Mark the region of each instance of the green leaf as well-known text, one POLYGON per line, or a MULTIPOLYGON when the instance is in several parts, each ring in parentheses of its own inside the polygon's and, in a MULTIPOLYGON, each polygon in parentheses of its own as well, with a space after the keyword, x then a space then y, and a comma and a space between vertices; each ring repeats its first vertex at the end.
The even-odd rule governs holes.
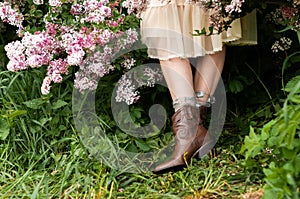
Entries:
POLYGON ((141 139, 137 139, 139 140, 135 140, 136 145, 142 150, 146 152, 150 150, 151 149, 148 144, 141 139))
MULTIPOLYGON (((284 91, 289 92, 293 92, 291 91, 295 90, 296 85, 300 82, 300 75, 293 77, 286 85, 284 89, 284 91)), ((297 91, 296 92, 297 94, 297 91)))
POLYGON ((262 129, 261 136, 262 140, 267 140, 269 138, 270 132, 271 129, 276 122, 276 120, 272 120, 268 122, 268 123, 264 125, 262 129))
POLYGON ((281 30, 277 31, 274 31, 280 33, 281 33, 289 30, 293 28, 293 26, 289 25, 291 26, 288 26, 285 28, 281 30))
MULTIPOLYGON (((282 72, 282 76, 284 77, 284 71, 291 65, 290 63, 290 59, 294 56, 298 54, 300 54, 300 51, 297 51, 295 52, 290 55, 286 57, 283 63, 282 72)), ((282 86, 284 89, 284 79, 283 77, 282 80, 282 86)))
POLYGON ((248 159, 250 157, 254 157, 261 152, 261 151, 264 147, 264 143, 266 143, 262 140, 261 140, 260 136, 256 135, 252 126, 250 126, 250 131, 249 136, 246 136, 245 139, 244 144, 241 149, 241 153, 247 152, 245 154, 246 159, 248 159))
POLYGON ((290 61, 293 63, 297 63, 300 62, 300 55, 292 57, 291 57, 290 61))
POLYGON ((53 103, 52 108, 53 109, 58 109, 66 105, 68 105, 68 103, 62 100, 57 100, 57 101, 53 103))
POLYGON ((271 147, 279 145, 280 141, 280 138, 278 137, 270 137, 267 142, 267 144, 270 148, 271 147))
POLYGON ((229 82, 229 88, 230 92, 234 93, 238 93, 242 91, 244 88, 243 84, 238 80, 235 79, 229 82))
POLYGON ((0 118, 0 138, 1 140, 5 140, 9 134, 10 133, 10 129, 9 124, 6 119, 2 118, 0 118))
POLYGON ((126 148, 126 150, 130 152, 137 153, 138 151, 137 147, 132 143, 130 143, 126 148))
POLYGON ((38 99, 35 99, 23 102, 23 104, 25 104, 28 108, 37 109, 41 108, 42 106, 43 105, 49 101, 47 101, 41 98, 36 98, 38 99))
POLYGON ((20 115, 23 115, 27 113, 27 111, 23 110, 12 110, 11 112, 10 110, 8 114, 4 114, 3 117, 5 117, 9 119, 11 119, 20 115))
POLYGON ((298 186, 297 185, 295 180, 293 176, 289 173, 286 175, 287 183, 293 186, 294 187, 298 186))
POLYGON ((131 113, 134 118, 139 119, 141 118, 141 111, 139 110, 134 109, 133 113, 132 111, 131 113))
POLYGON ((295 150, 291 150, 284 148, 282 150, 282 154, 285 159, 287 159, 291 160, 295 158, 297 154, 295 150))
POLYGON ((295 172, 296 175, 299 175, 300 169, 300 157, 296 157, 294 160, 294 164, 295 172))

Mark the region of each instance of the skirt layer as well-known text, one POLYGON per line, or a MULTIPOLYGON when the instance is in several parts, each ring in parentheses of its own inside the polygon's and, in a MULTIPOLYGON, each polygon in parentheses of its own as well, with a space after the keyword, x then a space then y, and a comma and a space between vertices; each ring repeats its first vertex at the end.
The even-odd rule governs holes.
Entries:
POLYGON ((169 3, 162 6, 150 6, 141 14, 141 37, 142 41, 148 48, 148 57, 155 58, 162 60, 167 60, 174 57, 189 58, 203 56, 207 54, 212 54, 218 51, 221 51, 224 44, 225 43, 229 45, 253 45, 257 44, 256 14, 255 10, 243 17, 232 22, 231 27, 226 31, 220 34, 214 34, 210 36, 194 36, 192 35, 195 31, 204 28, 208 29, 209 25, 209 13, 205 12, 201 7, 193 4, 183 4, 169 3))

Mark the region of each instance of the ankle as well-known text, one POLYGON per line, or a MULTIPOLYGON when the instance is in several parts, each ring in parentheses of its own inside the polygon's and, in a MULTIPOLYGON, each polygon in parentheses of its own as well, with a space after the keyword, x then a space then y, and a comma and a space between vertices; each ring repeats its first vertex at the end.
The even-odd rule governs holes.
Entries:
POLYGON ((208 94, 203 91, 197 91, 195 92, 196 98, 196 106, 199 107, 203 107, 201 106, 207 107, 211 107, 215 102, 215 97, 208 94))
POLYGON ((173 100, 173 107, 175 111, 175 112, 184 106, 192 106, 197 107, 197 101, 195 97, 179 97, 181 98, 177 98, 173 100))

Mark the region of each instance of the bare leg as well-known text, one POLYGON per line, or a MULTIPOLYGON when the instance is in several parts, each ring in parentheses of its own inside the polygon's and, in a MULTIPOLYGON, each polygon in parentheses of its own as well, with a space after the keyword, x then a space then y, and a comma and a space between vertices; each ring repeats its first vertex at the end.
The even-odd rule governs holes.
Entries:
POLYGON ((174 100, 178 98, 189 97, 195 97, 193 83, 193 78, 191 68, 188 59, 174 58, 171 59, 167 60, 161 60, 160 62, 163 74, 166 81, 172 98, 174 100))
POLYGON ((206 102, 209 96, 214 94, 212 93, 214 93, 218 83, 220 79, 224 64, 225 58, 225 46, 224 46, 222 51, 209 55, 205 55, 204 57, 200 57, 197 64, 197 70, 195 74, 194 83, 195 92, 196 91, 202 91, 206 93, 206 95, 202 98, 201 99, 202 102, 206 102))

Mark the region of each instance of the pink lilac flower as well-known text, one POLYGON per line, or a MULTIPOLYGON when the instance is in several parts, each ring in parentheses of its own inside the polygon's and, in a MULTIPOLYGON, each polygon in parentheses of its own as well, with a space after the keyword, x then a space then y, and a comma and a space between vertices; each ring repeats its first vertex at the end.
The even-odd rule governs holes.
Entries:
MULTIPOLYGON (((230 22, 234 20, 236 16, 232 14, 236 12, 238 13, 242 12, 242 6, 244 2, 244 0, 231 0, 229 5, 227 1, 211 0, 197 0, 196 3, 198 5, 209 12, 209 23, 210 27, 214 27, 212 28, 217 31, 216 33, 219 33, 225 30, 229 27, 230 22), (224 14, 223 8, 225 8, 225 12, 224 14)), ((213 35, 215 32, 212 32, 213 35)), ((196 0, 191 0, 194 1, 196 0)))
POLYGON ((14 41, 10 43, 8 43, 5 47, 6 53, 8 58, 10 59, 14 57, 17 57, 23 54, 25 49, 25 48, 22 42, 21 42, 17 40, 15 41, 14 41))
MULTIPOLYGON (((112 60, 116 53, 122 48, 124 48, 123 44, 133 42, 130 39, 130 42, 126 42, 127 35, 123 32, 124 38, 116 38, 115 35, 111 31, 107 30, 100 31, 96 29, 89 33, 89 34, 94 36, 96 43, 100 44, 99 48, 96 48, 93 53, 88 56, 80 66, 80 71, 77 72, 75 76, 75 88, 79 89, 82 93, 85 89, 89 89, 96 88, 94 82, 97 82, 97 79, 102 77, 107 74, 115 68, 111 63, 112 60), (119 42, 120 39, 125 42, 119 42)), ((82 40, 80 40, 79 44, 83 44, 82 40)))
POLYGON ((62 35, 67 33, 74 32, 74 31, 71 27, 63 25, 62 24, 59 28, 59 30, 61 34, 62 35))
POLYGON ((125 16, 123 13, 118 19, 114 20, 106 20, 107 25, 108 25, 112 27, 120 26, 124 21, 125 17, 125 16))
POLYGON ((106 44, 112 39, 116 36, 115 35, 112 31, 106 29, 102 31, 101 32, 101 33, 97 35, 96 40, 97 43, 101 45, 105 45, 106 44))
POLYGON ((85 51, 84 50, 79 44, 75 43, 73 44, 71 44, 67 49, 67 55, 68 53, 67 59, 67 63, 70 65, 77 65, 81 64, 82 61, 85 54, 85 51))
POLYGON ((74 15, 78 15, 82 13, 84 9, 84 6, 80 4, 72 4, 70 11, 71 14, 74 15))
POLYGON ((130 34, 122 33, 118 33, 118 37, 109 30, 105 30, 103 31, 95 31, 93 35, 99 35, 96 38, 96 42, 100 44, 99 48, 96 48, 93 53, 90 54, 83 62, 80 66, 80 70, 76 73, 75 84, 75 88, 80 89, 78 90, 83 91, 86 89, 96 88, 95 84, 90 84, 90 82, 97 82, 97 79, 102 77, 108 73, 116 68, 111 63, 117 53, 120 52, 120 49, 124 49, 135 42, 137 38, 137 32, 132 30, 127 31, 130 34))
POLYGON ((107 69, 103 63, 93 63, 91 66, 91 72, 95 73, 98 77, 102 77, 107 74, 109 73, 109 69, 108 71, 107 69))
POLYGON ((279 10, 283 16, 283 17, 288 19, 290 20, 294 18, 294 17, 298 15, 298 9, 292 7, 286 6, 282 6, 284 7, 279 8, 279 10))
MULTIPOLYGON (((76 73, 75 78, 75 87, 77 87, 82 91, 86 89, 95 90, 97 86, 97 78, 103 77, 115 69, 115 66, 111 63, 120 50, 127 49, 135 43, 138 39, 138 35, 136 31, 131 29, 125 32, 119 31, 116 33, 108 29, 91 28, 91 23, 100 23, 105 22, 107 26, 115 27, 123 23, 125 16, 123 15, 115 19, 111 18, 113 9, 119 9, 117 1, 110 4, 108 0, 84 0, 77 4, 74 1, 50 0, 48 2, 51 7, 51 11, 45 15, 43 19, 45 26, 45 30, 36 32, 32 34, 28 32, 24 32, 21 41, 12 42, 5 47, 9 61, 7 66, 9 70, 14 71, 27 69, 29 67, 36 67, 47 66, 47 73, 42 85, 42 93, 47 95, 50 91, 51 83, 58 83, 62 81, 62 74, 68 74, 68 67, 73 66, 80 66, 80 72, 76 73), (74 22, 81 20, 85 23, 79 30, 74 27, 61 25, 56 22, 58 18, 54 14, 58 7, 62 5, 63 3, 72 3, 70 12, 74 16, 74 22), (93 64, 82 66, 84 59, 88 54, 99 50, 94 58, 93 64), (62 55, 66 58, 56 59, 62 55), (99 49, 95 49, 98 45, 99 49)), ((23 16, 16 7, 12 9, 11 5, 6 3, 0 3, 0 14, 1 20, 17 27, 22 28, 23 16)), ((36 5, 44 4, 44 0, 33 0, 36 5)), ((129 68, 134 63, 127 63, 125 67, 129 68)))
POLYGON ((26 60, 24 53, 25 48, 23 44, 19 41, 13 41, 5 46, 5 50, 8 58, 9 58, 9 62, 7 66, 7 69, 10 71, 15 71, 27 69, 26 60))
POLYGON ((11 5, 8 3, 4 2, 0 2, 0 19, 4 22, 17 27, 19 28, 18 32, 20 32, 23 28, 22 24, 24 19, 24 16, 18 11, 17 7, 13 9, 11 5))
POLYGON ((87 0, 83 2, 85 16, 79 21, 82 23, 89 22, 99 24, 99 23, 104 21, 105 19, 106 18, 111 17, 112 11, 111 13, 111 8, 106 6, 106 3, 107 5, 108 1, 100 1, 100 2, 96 0, 87 0))
POLYGON ((62 77, 61 74, 68 74, 68 65, 66 61, 60 58, 61 59, 51 61, 47 69, 47 76, 51 77, 54 83, 60 83, 62 81, 62 77))
POLYGON ((57 43, 54 38, 49 35, 45 32, 36 32, 33 34, 26 32, 23 38, 22 37, 22 42, 26 49, 25 50, 25 54, 28 60, 27 66, 28 65, 32 67, 40 67, 40 66, 48 64, 49 62, 52 58, 52 51, 58 47, 54 45, 57 44, 57 43))
POLYGON ((58 25, 53 23, 48 23, 46 26, 46 32, 49 36, 54 37, 56 35, 57 31, 58 25))

